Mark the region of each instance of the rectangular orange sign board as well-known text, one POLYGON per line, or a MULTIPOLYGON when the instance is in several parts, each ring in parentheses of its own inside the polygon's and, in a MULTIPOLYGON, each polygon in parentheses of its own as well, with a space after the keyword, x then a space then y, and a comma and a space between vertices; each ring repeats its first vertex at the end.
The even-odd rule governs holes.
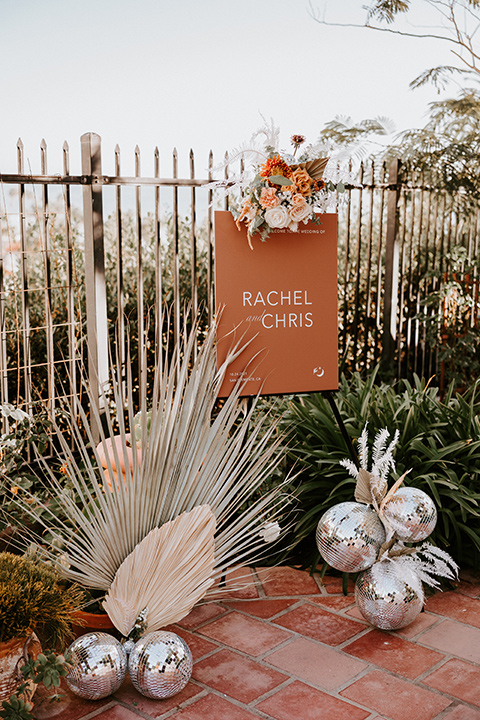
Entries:
POLYGON ((338 389, 337 256, 337 214, 320 214, 317 223, 300 224, 298 231, 274 230, 264 243, 257 234, 252 237, 253 250, 249 247, 245 226, 238 230, 231 214, 225 211, 215 212, 215 288, 216 312, 219 319, 217 334, 217 362, 219 366, 236 343, 252 342, 230 366, 218 396, 227 397, 238 379, 246 381, 241 395, 288 394, 338 389))

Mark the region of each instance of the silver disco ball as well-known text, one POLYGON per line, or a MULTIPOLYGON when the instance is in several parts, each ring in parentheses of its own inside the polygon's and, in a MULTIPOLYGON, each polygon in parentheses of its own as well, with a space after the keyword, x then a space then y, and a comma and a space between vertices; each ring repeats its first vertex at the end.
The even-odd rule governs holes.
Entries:
POLYGON ((380 547, 384 543, 386 536, 384 527, 376 512, 364 504, 353 502, 344 502, 334 506, 324 513, 318 524, 316 532, 316 542, 320 553, 325 561, 332 567, 343 572, 355 573, 370 567, 376 560, 380 547))
POLYGON ((379 562, 359 575, 355 587, 355 599, 358 608, 364 618, 376 627, 385 630, 395 630, 412 623, 421 611, 423 604, 423 592, 417 588, 413 587, 416 583, 410 583, 395 570, 395 562, 379 562))
POLYGON ((174 633, 160 630, 147 634, 137 642, 128 659, 128 669, 133 684, 140 693, 150 698, 163 699, 170 697, 181 691, 187 684, 191 675, 193 662, 191 652, 184 640, 174 633))
POLYGON ((412 487, 400 487, 384 506, 383 513, 386 520, 391 526, 399 539, 405 542, 416 542, 426 539, 434 530, 437 520, 437 511, 433 500, 422 490, 412 487))
POLYGON ((91 701, 106 697, 115 692, 121 685, 126 675, 127 669, 127 656, 121 643, 111 635, 101 632, 92 632, 79 637, 69 646, 68 651, 71 655, 71 667, 66 678, 67 686, 76 694, 91 701))

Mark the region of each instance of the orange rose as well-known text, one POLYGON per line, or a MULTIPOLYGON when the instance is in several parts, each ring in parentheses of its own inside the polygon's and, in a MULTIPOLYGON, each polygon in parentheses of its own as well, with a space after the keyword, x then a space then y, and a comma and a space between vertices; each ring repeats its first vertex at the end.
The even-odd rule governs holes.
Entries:
POLYGON ((302 168, 298 168, 292 173, 291 179, 294 185, 297 192, 304 196, 309 196, 312 191, 312 179, 309 175, 307 171, 302 168))

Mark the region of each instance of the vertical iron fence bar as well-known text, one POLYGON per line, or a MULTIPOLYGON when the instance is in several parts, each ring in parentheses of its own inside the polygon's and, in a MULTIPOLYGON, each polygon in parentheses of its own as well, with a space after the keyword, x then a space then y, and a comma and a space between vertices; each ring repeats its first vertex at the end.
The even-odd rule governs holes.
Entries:
POLYGON ((419 360, 421 350, 420 341, 421 326, 419 317, 420 315, 420 300, 421 296, 420 291, 422 259, 422 244, 421 244, 424 210, 424 177, 422 172, 420 176, 419 206, 418 225, 418 240, 416 256, 416 264, 414 276, 414 282, 416 290, 414 292, 415 296, 414 341, 414 371, 421 376, 421 359, 419 360))
MULTIPOLYGON (((51 247, 49 229, 49 208, 48 187, 46 184, 42 186, 42 205, 43 233, 41 228, 40 218, 38 218, 40 235, 43 247, 43 259, 45 283, 44 293, 45 307, 45 327, 47 358, 47 382, 49 405, 50 411, 53 415, 55 406, 54 351, 54 336, 52 310, 51 253, 51 247)), ((41 175, 47 175, 47 148, 45 139, 42 139, 40 147, 41 153, 41 175)))
MULTIPOLYGON (((180 338, 181 329, 180 310, 180 284, 179 237, 178 199, 178 185, 175 184, 173 188, 173 290, 174 296, 173 301, 174 323, 174 342, 176 346, 180 338)), ((176 148, 173 149, 173 176, 174 180, 178 178, 178 154, 176 148)))
POLYGON ((422 353, 421 376, 424 377, 427 371, 428 355, 427 338, 426 340, 427 329, 428 309, 425 302, 428 292, 428 279, 427 275, 429 266, 430 238, 432 203, 432 192, 429 188, 427 192, 427 200, 425 238, 425 258, 423 270, 423 280, 420 284, 419 290, 420 294, 420 309, 423 305, 422 313, 423 317, 421 332, 421 349, 422 353))
MULTIPOLYGON (((348 298, 348 287, 350 280, 350 239, 351 235, 350 231, 351 223, 351 203, 352 191, 348 187, 347 194, 346 217, 346 227, 345 250, 344 262, 343 285, 343 327, 342 350, 344 361, 346 361, 348 329, 348 309, 349 305, 348 298)), ((352 168, 350 162, 349 167, 349 172, 351 173, 352 168)))
MULTIPOLYGON (((198 285, 197 262, 196 218, 196 189, 192 184, 191 193, 191 222, 190 245, 191 279, 192 311, 192 323, 197 318, 198 308, 198 285)), ((195 170, 193 149, 191 149, 189 158, 190 164, 190 175, 191 179, 195 179, 195 170)), ((196 358, 197 350, 195 345, 194 352, 194 359, 196 358)))
MULTIPOLYGON (((21 254, 21 296, 22 318, 23 357, 24 397, 28 409, 31 405, 32 376, 31 370, 30 335, 30 313, 27 258, 26 215, 25 183, 19 183, 19 218, 21 254)), ((23 142, 19 138, 17 145, 18 173, 24 175, 24 149, 23 142)), ((19 397, 20 385, 17 391, 17 405, 19 402, 19 397)))
MULTIPOLYGON (((83 191, 84 232, 85 240, 85 279, 89 385, 98 411, 104 407, 104 398, 102 392, 107 390, 109 379, 109 363, 107 307, 105 268, 105 256, 103 222, 103 210, 101 156, 101 137, 94 133, 87 133, 81 136, 82 174, 87 176, 83 191)), ((92 431, 96 440, 100 435, 92 415, 92 431)))
MULTIPOLYGON (((117 185, 115 189, 116 196, 115 213, 116 221, 115 225, 116 237, 116 266, 116 285, 117 307, 116 336, 117 334, 117 356, 115 359, 117 366, 118 378, 121 383, 122 399, 126 401, 126 343, 124 295, 123 246, 122 205, 122 200, 121 185, 117 185)), ((114 149, 114 159, 115 175, 118 177, 121 173, 121 154, 119 145, 117 143, 114 149)))
MULTIPOLYGON (((2 405, 9 401, 8 386, 7 332, 6 322, 5 305, 6 305, 5 296, 6 291, 4 281, 4 256, 3 233, 3 218, 0 214, 0 339, 0 396, 2 405)), ((3 432, 7 432, 6 422, 6 418, 2 424, 3 432)), ((8 222, 7 224, 7 248, 9 245, 8 222)), ((7 209, 5 205, 5 217, 7 214, 7 209)))
POLYGON ((397 232, 398 216, 399 176, 400 160, 393 160, 389 168, 389 185, 387 203, 387 218, 385 260, 383 336, 381 363, 387 374, 393 374, 394 368, 394 357, 396 341, 397 324, 399 244, 397 232))
POLYGON ((376 268, 376 283, 377 281, 376 294, 375 327, 374 336, 374 361, 375 365, 378 363, 380 355, 380 335, 382 323, 381 313, 382 301, 382 260, 383 238, 385 199, 385 191, 384 187, 386 176, 386 163, 383 161, 380 179, 381 188, 380 189, 379 212, 379 223, 377 247, 376 268))
POLYGON ((406 203, 405 190, 402 186, 399 198, 399 223, 401 231, 399 270, 399 297, 397 347, 396 349, 397 357, 397 364, 396 377, 401 378, 402 350, 405 346, 405 335, 404 331, 405 319, 404 305, 405 291, 405 264, 406 228, 406 203))
POLYGON ((354 369, 359 370, 359 363, 357 363, 357 352, 360 323, 360 298, 361 272, 361 265, 362 259, 361 255, 362 245, 362 223, 363 201, 363 188, 361 187, 363 182, 364 167, 363 162, 360 164, 359 179, 360 187, 358 191, 359 195, 357 213, 358 211, 356 234, 357 249, 356 256, 356 280, 355 285, 354 308, 353 336, 352 351, 352 355, 354 359, 354 369))
MULTIPOLYGON (((440 209, 443 197, 437 190, 434 197, 433 232, 432 259, 431 260, 432 274, 429 285, 428 295, 436 290, 437 284, 435 274, 437 268, 436 265, 437 257, 440 253, 440 248, 442 245, 442 235, 439 240, 439 228, 438 228, 440 209)), ((436 374, 438 369, 436 360, 438 343, 436 341, 433 345, 429 343, 429 350, 428 377, 436 374)), ((431 306, 429 310, 429 322, 433 322, 436 315, 437 315, 435 307, 431 306)), ((438 324, 438 318, 435 322, 438 324)))
MULTIPOLYGON (((478 323, 479 299, 479 273, 478 264, 474 262, 473 273, 473 284, 472 291, 474 306, 473 304, 472 323, 472 327, 476 327, 478 323)), ((473 257, 478 260, 479 256, 479 252, 480 240, 479 236, 480 212, 477 208, 476 215, 475 245, 473 253, 473 257)))
MULTIPOLYGON (((414 346, 415 324, 413 308, 415 303, 413 286, 414 268, 414 247, 416 208, 416 193, 414 187, 410 191, 411 200, 409 244, 408 292, 407 303, 408 310, 407 325, 407 335, 406 340, 407 348, 405 370, 407 376, 411 370, 415 368, 415 350, 414 346)), ((415 174, 411 183, 415 186, 416 178, 415 174)))
MULTIPOLYGON (((74 255, 72 225, 71 196, 69 184, 64 184, 63 189, 64 193, 65 221, 66 253, 66 298, 67 320, 68 352, 68 356, 67 360, 69 389, 70 396, 69 401, 72 412, 74 412, 77 394, 76 341, 76 333, 74 287, 74 255)), ((63 169, 66 176, 70 175, 69 154, 69 144, 65 141, 63 145, 63 169)))
MULTIPOLYGON (((136 203, 136 233, 137 245, 136 249, 137 259, 137 318, 138 340, 138 373, 140 400, 140 407, 144 407, 147 380, 146 371, 146 342, 144 308, 143 257, 142 242, 143 244, 142 227, 141 200, 141 187, 138 183, 135 188, 136 203)), ((135 148, 135 178, 141 177, 140 152, 138 144, 135 148)))
MULTIPOLYGON (((214 297, 214 293, 213 242, 213 190, 209 188, 208 193, 207 228, 207 241, 208 245, 207 256, 207 292, 208 314, 208 324, 211 325, 213 320, 214 297)), ((210 149, 208 161, 208 178, 210 184, 213 179, 213 153, 210 149)))
POLYGON ((370 187, 368 195, 369 199, 369 209, 367 223, 367 259, 366 282, 365 324, 364 353, 363 368, 365 371, 368 369, 369 351, 371 347, 370 338, 372 321, 371 314, 371 296, 372 280, 371 276, 372 264, 372 247, 373 225, 374 189, 375 169, 375 165, 372 159, 370 167, 370 187))
MULTIPOLYGON (((225 162, 224 177, 225 181, 228 181, 229 177, 229 156, 228 152, 225 152, 225 162)), ((224 200, 224 210, 227 211, 229 210, 229 196, 226 192, 224 200)))
MULTIPOLYGON (((155 233, 155 365, 161 368, 163 364, 163 316, 162 309, 163 305, 162 300, 163 291, 162 274, 161 222, 160 215, 160 189, 159 185, 155 185, 154 192, 154 211, 155 233)), ((160 158, 158 146, 154 149, 154 178, 160 178, 160 158)))

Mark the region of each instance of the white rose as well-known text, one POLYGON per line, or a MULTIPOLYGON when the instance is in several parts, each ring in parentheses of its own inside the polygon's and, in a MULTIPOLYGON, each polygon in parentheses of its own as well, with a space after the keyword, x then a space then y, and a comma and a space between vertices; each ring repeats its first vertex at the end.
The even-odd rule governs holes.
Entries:
POLYGON ((296 223, 307 220, 311 214, 311 207, 307 203, 299 205, 293 205, 289 210, 289 216, 291 221, 296 223))
POLYGON ((275 541, 280 535, 281 530, 278 522, 273 522, 269 521, 271 522, 266 522, 258 533, 263 539, 266 543, 271 543, 275 541))
POLYGON ((289 214, 284 206, 281 205, 276 207, 267 209, 264 214, 265 222, 272 228, 283 228, 287 227, 290 222, 289 214))

